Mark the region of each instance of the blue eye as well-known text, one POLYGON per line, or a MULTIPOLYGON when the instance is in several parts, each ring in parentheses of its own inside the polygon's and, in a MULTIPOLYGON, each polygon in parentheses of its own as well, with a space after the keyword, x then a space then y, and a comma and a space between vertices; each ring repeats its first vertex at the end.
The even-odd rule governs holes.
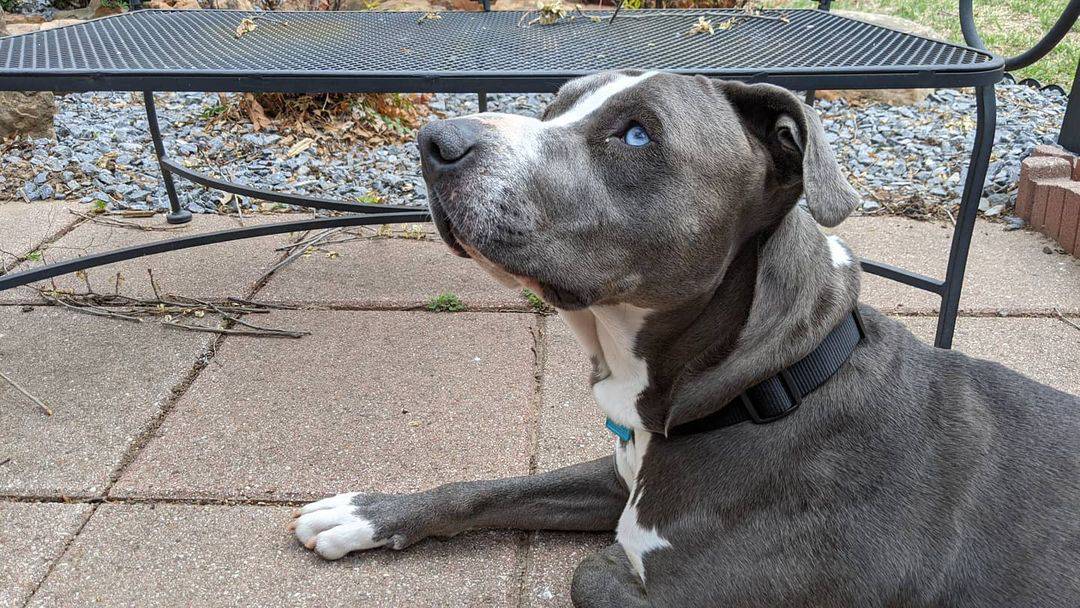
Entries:
POLYGON ((630 146, 639 147, 647 145, 651 140, 646 130, 640 125, 635 123, 627 130, 623 136, 623 141, 630 146))

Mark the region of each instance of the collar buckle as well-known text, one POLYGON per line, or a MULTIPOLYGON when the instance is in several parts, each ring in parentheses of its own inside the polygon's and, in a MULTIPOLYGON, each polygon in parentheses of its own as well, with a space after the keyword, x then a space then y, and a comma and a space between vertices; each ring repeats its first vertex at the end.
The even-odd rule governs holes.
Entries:
POLYGON ((784 418, 797 410, 801 404, 802 397, 791 376, 787 369, 782 369, 776 377, 788 398, 789 404, 776 414, 763 414, 745 391, 739 395, 741 403, 751 421, 756 424, 764 424, 784 418))

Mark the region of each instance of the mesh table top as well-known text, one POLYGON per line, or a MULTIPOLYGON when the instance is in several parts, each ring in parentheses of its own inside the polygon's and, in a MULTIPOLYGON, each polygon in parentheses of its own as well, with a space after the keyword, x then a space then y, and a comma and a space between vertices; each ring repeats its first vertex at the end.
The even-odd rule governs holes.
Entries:
POLYGON ((423 12, 272 12, 142 10, 35 33, 0 38, 0 90, 114 90, 334 92, 375 91, 547 91, 576 76, 606 69, 654 69, 773 83, 792 88, 908 88, 991 84, 1001 79, 1004 64, 999 57, 978 50, 915 36, 818 10, 763 11, 764 18, 746 18, 714 33, 688 33, 701 15, 718 25, 739 11, 703 10, 626 10, 609 24, 609 12, 592 13, 601 20, 580 16, 551 25, 527 24, 536 15, 517 12, 442 12, 437 19, 421 19, 423 12), (238 38, 237 29, 243 18, 252 18, 256 28, 238 38))

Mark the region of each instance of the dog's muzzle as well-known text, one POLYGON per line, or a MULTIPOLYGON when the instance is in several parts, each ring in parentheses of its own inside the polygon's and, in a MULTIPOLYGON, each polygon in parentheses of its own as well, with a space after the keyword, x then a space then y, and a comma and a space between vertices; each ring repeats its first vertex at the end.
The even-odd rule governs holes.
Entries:
POLYGON ((480 143, 482 126, 476 121, 468 119, 435 120, 421 128, 418 139, 423 177, 428 187, 429 205, 433 220, 440 235, 455 254, 466 258, 470 257, 457 236, 445 205, 455 201, 443 201, 446 194, 454 191, 457 181, 475 165, 476 151, 480 143))

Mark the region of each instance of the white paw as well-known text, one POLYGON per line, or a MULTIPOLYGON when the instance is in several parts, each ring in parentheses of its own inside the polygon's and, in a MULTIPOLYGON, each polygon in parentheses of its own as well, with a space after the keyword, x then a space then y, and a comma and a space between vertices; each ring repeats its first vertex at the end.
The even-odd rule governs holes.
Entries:
POLYGON ((356 514, 357 507, 351 501, 360 493, 352 492, 337 495, 308 504, 294 512, 295 519, 288 526, 303 545, 326 559, 338 559, 350 552, 370 549, 386 545, 390 539, 375 541, 373 537, 375 532, 372 522, 356 514))

